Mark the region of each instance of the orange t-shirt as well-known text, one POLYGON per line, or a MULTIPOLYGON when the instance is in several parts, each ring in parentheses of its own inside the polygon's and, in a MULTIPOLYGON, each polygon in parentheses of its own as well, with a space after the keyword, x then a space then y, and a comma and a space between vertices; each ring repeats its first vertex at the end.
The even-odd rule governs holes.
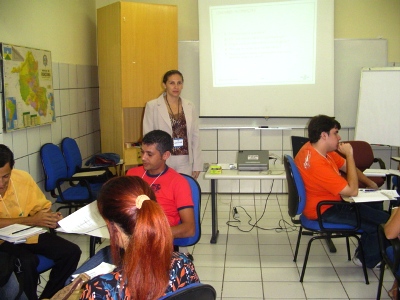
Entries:
MULTIPOLYGON (((316 208, 319 202, 325 200, 332 200, 341 201, 340 191, 344 189, 348 182, 340 175, 339 169, 345 164, 345 159, 335 152, 328 153, 326 157, 322 155, 308 142, 299 151, 295 158, 295 163, 297 166, 304 182, 306 193, 306 204, 303 213, 308 219, 317 219, 317 215, 316 208)), ((323 206, 321 211, 322 213, 331 206, 323 206)))

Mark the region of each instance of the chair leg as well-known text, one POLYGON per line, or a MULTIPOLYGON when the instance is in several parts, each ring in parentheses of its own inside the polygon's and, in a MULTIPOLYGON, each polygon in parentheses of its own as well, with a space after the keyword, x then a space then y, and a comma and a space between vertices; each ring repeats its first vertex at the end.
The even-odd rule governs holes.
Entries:
POLYGON ((293 261, 296 262, 297 260, 297 258, 299 247, 302 234, 302 229, 304 228, 300 227, 297 241, 296 246, 294 257, 293 261))
POLYGON ((381 292, 383 284, 384 275, 385 267, 385 262, 386 261, 382 260, 380 268, 380 272, 378 286, 377 294, 376 299, 379 300, 380 300, 381 296, 381 292))
POLYGON ((360 252, 362 264, 363 272, 364 272, 365 282, 367 284, 369 284, 369 281, 366 267, 365 260, 364 251, 361 242, 360 238, 358 236, 354 236, 358 241, 358 251, 360 252))
POLYGON ((349 240, 349 237, 346 237, 346 243, 347 249, 348 261, 352 260, 351 259, 350 248, 349 240))
POLYGON ((318 237, 314 237, 310 239, 308 243, 306 252, 303 265, 302 272, 300 278, 300 282, 303 282, 304 277, 307 264, 310 250, 312 242, 316 239, 318 239, 318 237))

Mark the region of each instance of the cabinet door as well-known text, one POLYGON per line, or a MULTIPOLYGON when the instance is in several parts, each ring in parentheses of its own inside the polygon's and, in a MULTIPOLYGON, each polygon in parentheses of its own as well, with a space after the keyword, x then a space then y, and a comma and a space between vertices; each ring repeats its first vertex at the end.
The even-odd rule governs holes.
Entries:
POLYGON ((177 17, 177 7, 169 5, 158 5, 139 3, 125 2, 121 2, 121 47, 122 107, 143 107, 146 102, 159 96, 163 90, 162 83, 162 77, 165 72, 171 69, 177 69, 178 63, 177 17))

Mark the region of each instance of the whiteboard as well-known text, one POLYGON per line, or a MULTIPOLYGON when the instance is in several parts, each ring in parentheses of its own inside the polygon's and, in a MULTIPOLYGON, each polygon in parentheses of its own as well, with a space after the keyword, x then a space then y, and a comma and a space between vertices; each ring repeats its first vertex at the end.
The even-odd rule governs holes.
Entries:
POLYGON ((385 68, 364 68, 361 72, 360 91, 355 135, 355 139, 367 141, 372 144, 378 144, 394 146, 400 146, 400 136, 399 132, 400 126, 400 115, 398 111, 400 104, 400 67, 387 67, 385 68))
POLYGON ((334 67, 335 71, 334 100, 335 118, 341 123, 342 127, 355 127, 359 93, 361 69, 364 67, 387 67, 387 39, 335 39, 335 56, 334 67))

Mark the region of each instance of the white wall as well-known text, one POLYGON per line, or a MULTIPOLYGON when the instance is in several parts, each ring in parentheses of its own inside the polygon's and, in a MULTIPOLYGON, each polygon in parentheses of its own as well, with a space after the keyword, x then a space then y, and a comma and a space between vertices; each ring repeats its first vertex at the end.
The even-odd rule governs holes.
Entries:
POLYGON ((43 188, 44 178, 39 152, 41 145, 50 142, 59 145, 63 137, 71 137, 77 140, 84 160, 100 150, 99 101, 97 67, 96 34, 96 26, 95 19, 96 15, 95 0, 70 0, 66 1, 58 0, 44 0, 38 1, 20 0, 16 1, 0 0, 0 42, 4 42, 24 46, 50 50, 52 54, 53 80, 56 115, 56 122, 50 125, 41 126, 5 133, 0 127, 0 143, 6 144, 14 153, 16 160, 16 168, 28 171, 38 183, 43 188))

